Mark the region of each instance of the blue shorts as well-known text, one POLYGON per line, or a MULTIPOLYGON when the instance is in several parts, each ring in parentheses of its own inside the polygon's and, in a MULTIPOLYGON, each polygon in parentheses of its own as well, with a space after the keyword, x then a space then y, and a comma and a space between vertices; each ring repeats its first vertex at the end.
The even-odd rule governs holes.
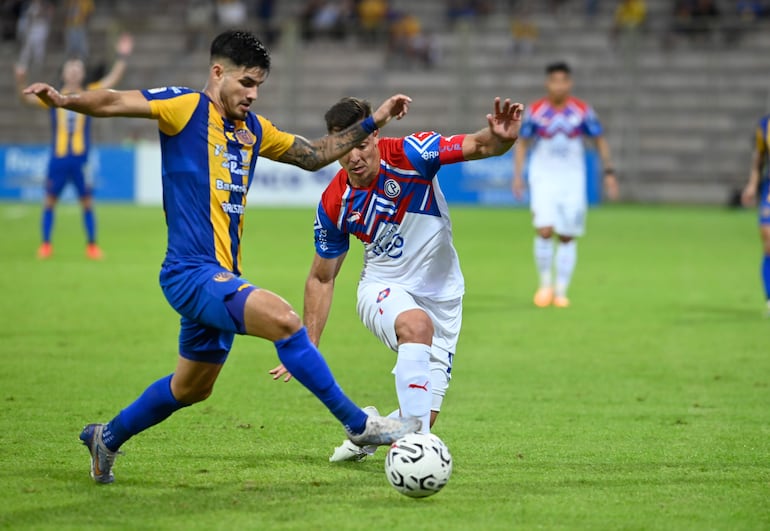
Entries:
POLYGON ((759 201, 758 220, 760 225, 770 225, 770 179, 765 179, 760 186, 759 195, 759 201))
POLYGON ((48 177, 46 183, 46 191, 48 195, 58 198, 62 192, 67 183, 71 183, 75 186, 79 198, 89 197, 92 192, 91 186, 86 181, 85 173, 86 157, 76 157, 56 158, 52 157, 49 163, 48 177))
POLYGON ((181 316, 181 323, 179 339, 179 352, 181 356, 194 361, 201 361, 220 364, 225 361, 233 343, 234 334, 245 334, 244 311, 246 298, 256 288, 230 271, 214 264, 175 264, 163 266, 160 276, 160 284, 164 294, 170 304, 181 316))

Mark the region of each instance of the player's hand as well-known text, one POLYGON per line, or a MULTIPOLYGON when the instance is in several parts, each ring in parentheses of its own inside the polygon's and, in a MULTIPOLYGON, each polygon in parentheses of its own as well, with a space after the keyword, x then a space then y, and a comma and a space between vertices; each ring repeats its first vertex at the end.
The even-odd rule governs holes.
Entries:
POLYGON ((116 44, 115 50, 118 56, 122 56, 125 57, 131 55, 134 45, 134 40, 131 34, 127 33, 124 33, 120 35, 116 44))
POLYGON ((65 104, 67 97, 58 92, 55 88, 45 83, 34 83, 23 90, 23 95, 32 95, 36 96, 48 106, 51 107, 61 107, 65 104))
POLYGON ((14 67, 14 74, 17 84, 24 84, 26 81, 26 77, 27 69, 23 65, 15 64, 14 67))
POLYGON ((383 102, 380 106, 373 114, 373 117, 379 129, 384 126, 393 118, 399 120, 405 116, 408 112, 409 103, 411 103, 412 99, 406 95, 400 94, 389 97, 385 102, 383 102))
POLYGON ((523 200, 526 187, 525 183, 523 178, 518 177, 514 177, 512 187, 513 194, 516 199, 520 201, 523 200))
POLYGON ((741 201, 743 206, 747 207, 754 206, 755 204, 757 192, 756 190, 756 186, 752 185, 747 185, 743 190, 741 196, 741 201))
POLYGON ((272 380, 277 380, 284 376, 283 381, 288 383, 292 378, 292 376, 282 364, 279 365, 268 372, 273 376, 272 380))
POLYGON ((619 197, 619 188, 616 176, 614 172, 607 172, 604 177, 604 187, 605 193, 607 197, 610 201, 616 201, 619 197))
POLYGON ((486 115, 491 133, 502 142, 506 143, 513 142, 518 138, 524 106, 522 103, 512 103, 509 99, 505 99, 501 105, 501 100, 498 96, 494 102, 494 112, 486 115))

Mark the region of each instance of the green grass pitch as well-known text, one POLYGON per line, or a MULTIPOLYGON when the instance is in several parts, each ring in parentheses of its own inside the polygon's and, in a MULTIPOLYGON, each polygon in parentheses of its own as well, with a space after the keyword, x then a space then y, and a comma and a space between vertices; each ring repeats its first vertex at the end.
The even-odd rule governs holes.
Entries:
MULTIPOLYGON (((76 438, 85 422, 106 421, 156 379, 174 370, 178 317, 166 303, 156 281, 166 239, 161 209, 100 205, 97 219, 106 261, 86 261, 79 212, 74 206, 61 207, 56 222, 53 260, 35 260, 40 212, 36 205, 0 205, 0 528, 17 529, 580 529, 770 529, 770 336, 758 274, 760 249, 754 214, 711 208, 608 207, 590 212, 588 234, 581 242, 569 310, 537 309, 530 305, 535 283, 529 214, 522 210, 453 208, 455 239, 466 278, 464 326, 455 362, 454 379, 435 432, 445 440, 454 455, 454 475, 442 493, 424 500, 407 499, 388 486, 383 470, 384 451, 363 463, 332 465, 326 459, 344 436, 339 425, 301 385, 272 382, 267 371, 278 363, 271 344, 252 338, 239 338, 212 397, 129 441, 115 464, 116 484, 98 487, 88 478, 88 457, 76 438)), ((332 315, 321 347, 343 388, 361 405, 375 404, 385 412, 396 406, 390 370, 395 358, 364 329, 355 316, 355 285, 360 266, 360 246, 355 243, 339 279, 332 315)), ((247 216, 243 250, 245 277, 284 296, 299 310, 311 257, 313 209, 253 210, 247 216)))

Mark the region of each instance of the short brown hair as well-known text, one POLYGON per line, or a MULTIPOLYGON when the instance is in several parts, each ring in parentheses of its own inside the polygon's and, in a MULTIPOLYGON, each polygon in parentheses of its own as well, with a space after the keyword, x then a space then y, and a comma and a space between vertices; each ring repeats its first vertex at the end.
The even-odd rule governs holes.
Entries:
POLYGON ((331 133, 343 130, 365 118, 369 117, 372 113, 371 105, 367 100, 351 97, 345 97, 331 107, 324 116, 328 132, 331 133))

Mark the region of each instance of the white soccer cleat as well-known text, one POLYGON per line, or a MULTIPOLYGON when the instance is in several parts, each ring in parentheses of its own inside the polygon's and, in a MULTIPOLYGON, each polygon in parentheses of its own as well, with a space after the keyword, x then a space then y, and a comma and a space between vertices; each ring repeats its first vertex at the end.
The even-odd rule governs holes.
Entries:
MULTIPOLYGON (((330 462, 363 461, 366 457, 375 453, 377 446, 372 445, 364 446, 359 446, 355 444, 349 439, 345 439, 341 445, 336 447, 332 455, 329 459, 330 462)), ((380 416, 377 408, 373 406, 368 406, 363 408, 364 412, 371 416, 380 416)))
POLYGON ((393 419, 376 415, 369 415, 366 424, 364 432, 357 434, 348 433, 348 439, 356 445, 361 447, 369 445, 376 446, 389 445, 409 433, 418 432, 421 428, 422 422, 419 418, 413 417, 399 418, 393 419))

